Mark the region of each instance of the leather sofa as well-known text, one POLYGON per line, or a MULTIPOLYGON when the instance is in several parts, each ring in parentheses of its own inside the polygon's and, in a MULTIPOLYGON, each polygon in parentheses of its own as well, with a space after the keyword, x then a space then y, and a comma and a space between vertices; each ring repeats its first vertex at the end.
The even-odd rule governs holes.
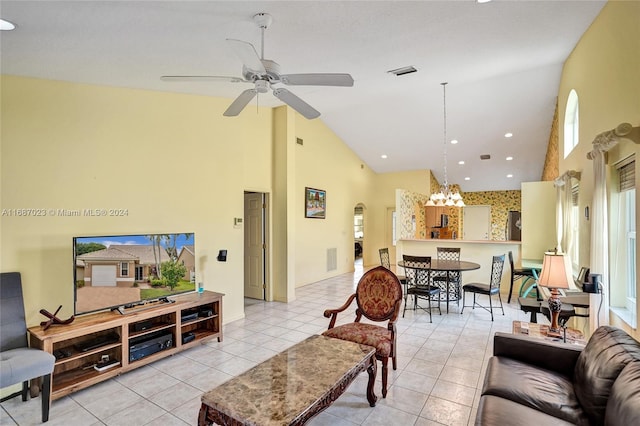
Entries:
POLYGON ((489 359, 475 422, 476 425, 592 425, 640 425, 640 344, 622 330, 614 327, 602 326, 595 331, 585 347, 571 344, 558 343, 528 336, 513 335, 499 332, 495 334, 493 356, 489 359))

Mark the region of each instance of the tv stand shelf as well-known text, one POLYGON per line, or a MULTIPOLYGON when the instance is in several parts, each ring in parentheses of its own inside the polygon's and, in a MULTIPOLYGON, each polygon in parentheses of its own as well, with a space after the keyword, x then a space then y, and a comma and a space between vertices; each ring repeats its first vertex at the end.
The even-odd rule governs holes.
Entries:
POLYGON ((215 338, 222 342, 222 300, 223 294, 209 291, 201 293, 192 293, 170 297, 176 302, 160 304, 148 309, 131 312, 124 315, 112 311, 78 316, 72 324, 51 327, 45 331, 41 325, 28 328, 31 347, 39 348, 55 355, 56 359, 52 380, 52 401, 79 390, 215 338), (153 352, 137 354, 137 359, 130 361, 131 347, 137 348, 154 339, 162 339, 162 344, 148 345, 154 348, 153 352), (94 370, 94 365, 106 357, 119 362, 117 366, 101 371, 94 370), (198 313, 198 318, 183 322, 181 318, 198 313), (189 339, 183 343, 184 335, 189 335, 189 339))

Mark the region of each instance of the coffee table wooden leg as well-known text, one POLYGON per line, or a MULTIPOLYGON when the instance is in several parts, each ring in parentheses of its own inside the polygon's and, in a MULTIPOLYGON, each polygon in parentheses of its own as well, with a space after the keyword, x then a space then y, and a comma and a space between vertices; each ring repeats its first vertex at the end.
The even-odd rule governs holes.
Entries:
POLYGON ((203 426, 208 425, 207 418, 207 408, 209 407, 204 404, 202 404, 202 405, 199 412, 198 420, 198 424, 199 426, 203 426))
POLYGON ((371 407, 375 407, 376 402, 377 398, 374 392, 374 386, 376 377, 377 369, 377 361, 375 355, 371 356, 371 361, 369 367, 367 368, 367 372, 369 376, 369 379, 367 387, 367 398, 371 407))

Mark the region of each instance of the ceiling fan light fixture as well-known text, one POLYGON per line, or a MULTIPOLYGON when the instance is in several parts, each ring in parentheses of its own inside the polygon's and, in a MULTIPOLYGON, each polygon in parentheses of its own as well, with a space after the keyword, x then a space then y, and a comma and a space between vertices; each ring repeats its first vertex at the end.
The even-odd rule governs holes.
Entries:
POLYGON ((162 76, 160 80, 169 82, 190 81, 215 81, 240 82, 253 84, 253 88, 243 91, 232 103, 222 115, 229 117, 238 116, 253 98, 259 93, 266 93, 271 89, 274 96, 309 120, 319 117, 321 113, 287 89, 274 85, 281 84, 288 85, 350 87, 354 84, 353 77, 347 73, 315 73, 293 74, 281 74, 279 65, 274 61, 264 58, 264 40, 265 30, 271 25, 273 18, 269 13, 258 13, 253 16, 253 21, 261 29, 261 54, 259 55, 254 46, 250 43, 235 39, 226 39, 227 43, 238 57, 242 65, 242 78, 222 76, 175 76, 162 76))
POLYGON ((267 13, 258 13, 253 16, 253 19, 255 23, 259 28, 263 28, 266 29, 270 26, 273 21, 273 16, 267 13))
POLYGON ((270 85, 268 81, 264 80, 256 80, 255 85, 255 90, 259 93, 267 93, 270 87, 270 85))

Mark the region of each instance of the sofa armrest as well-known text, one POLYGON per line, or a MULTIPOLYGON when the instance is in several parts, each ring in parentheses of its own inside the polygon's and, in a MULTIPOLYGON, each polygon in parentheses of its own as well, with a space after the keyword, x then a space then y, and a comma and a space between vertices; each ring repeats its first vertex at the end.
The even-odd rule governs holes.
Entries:
POLYGON ((583 347, 575 345, 557 342, 548 341, 538 338, 527 336, 496 332, 494 338, 494 356, 499 356, 506 357, 567 375, 572 376, 578 357, 582 351, 583 347))

